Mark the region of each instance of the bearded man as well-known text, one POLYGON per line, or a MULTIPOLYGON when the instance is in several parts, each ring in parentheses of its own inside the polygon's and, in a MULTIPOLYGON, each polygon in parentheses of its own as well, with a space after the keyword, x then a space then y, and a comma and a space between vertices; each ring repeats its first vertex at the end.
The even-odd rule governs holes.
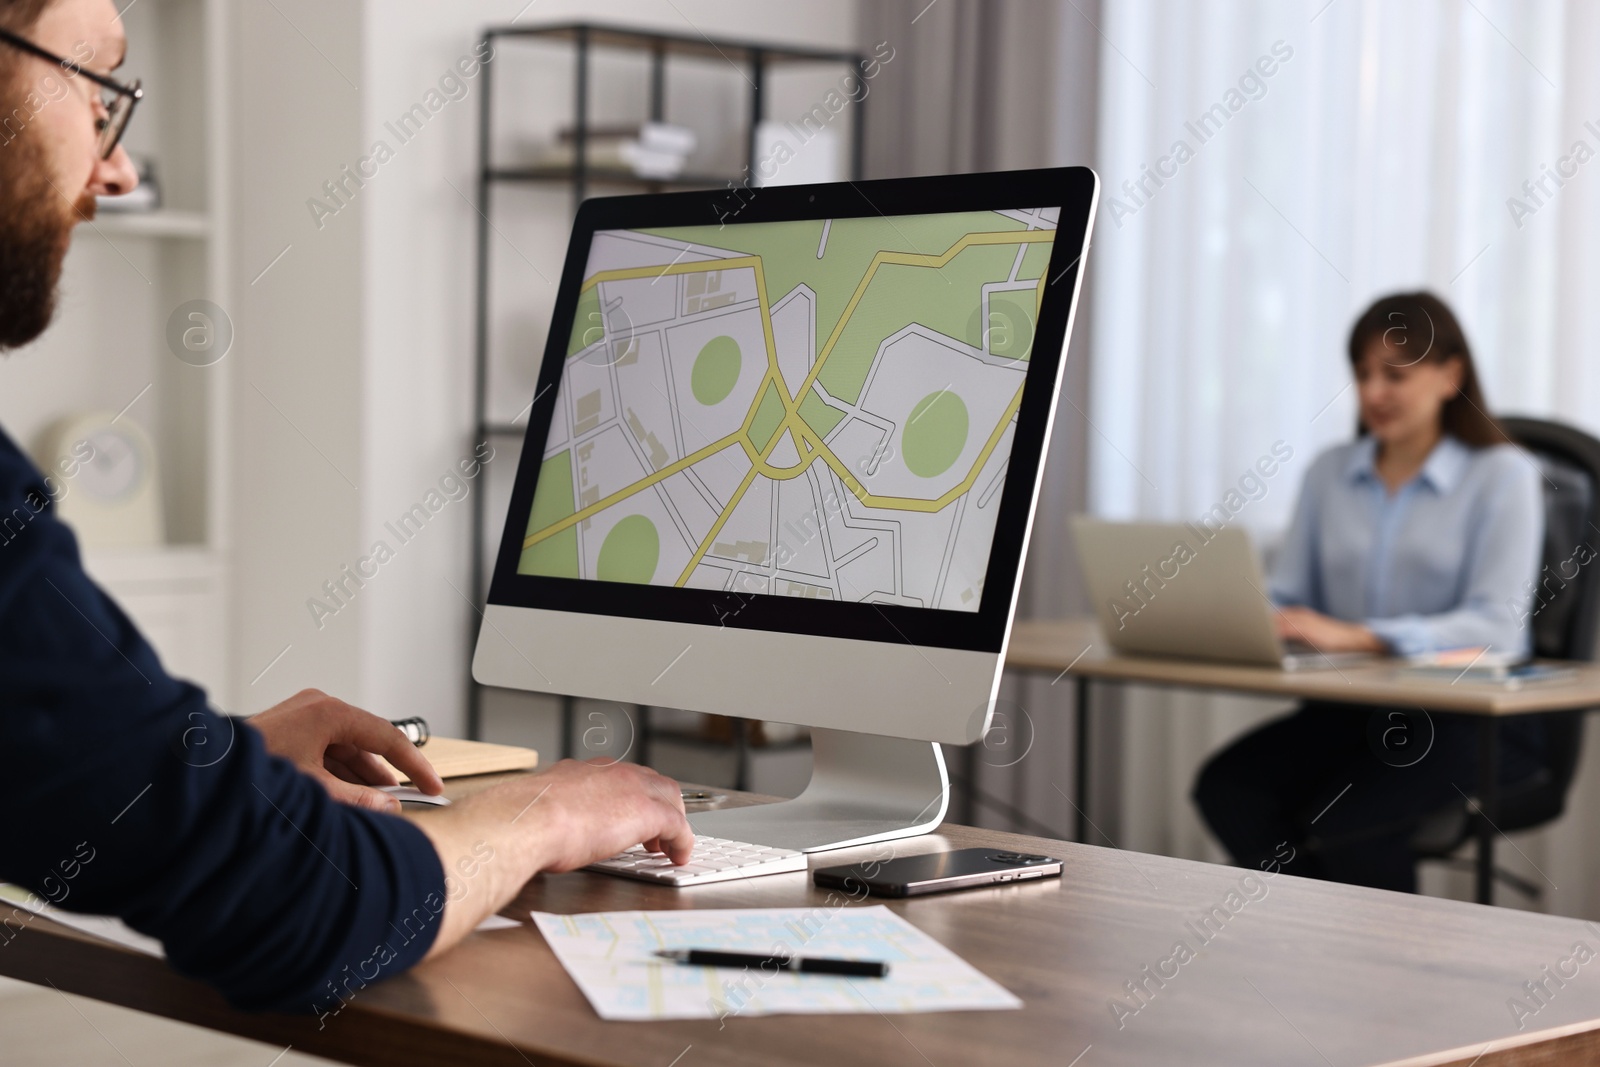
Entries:
MULTIPOLYGON (((641 842, 686 863, 694 842, 676 783, 637 765, 566 761, 430 813, 406 815, 380 786, 395 784, 380 755, 433 795, 443 785, 422 755, 387 720, 310 689, 245 721, 215 714, 200 688, 169 676, 136 627, 83 571, 73 533, 54 516, 46 480, 3 430, 0 434, 0 684, 0 739, 12 804, 0 845, 0 879, 25 885, 64 909, 116 915, 164 944, 171 966, 211 984, 241 1008, 328 1013, 338 1010, 356 972, 362 987, 448 949, 540 872, 572 870, 641 842)), ((48 326, 74 225, 93 217, 96 196, 127 194, 139 180, 119 141, 143 93, 113 76, 127 47, 112 0, 0 0, 0 351, 28 344, 48 326)))

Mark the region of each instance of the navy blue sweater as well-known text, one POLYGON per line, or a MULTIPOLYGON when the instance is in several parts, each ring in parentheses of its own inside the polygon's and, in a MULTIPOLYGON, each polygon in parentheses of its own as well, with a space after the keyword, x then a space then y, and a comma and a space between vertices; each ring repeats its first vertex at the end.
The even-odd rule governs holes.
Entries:
MULTIPOLYGON (((46 480, 0 429, 0 750, 12 799, 0 835, 0 879, 22 884, 68 910, 119 915, 134 928, 161 940, 175 969, 211 984, 239 1008, 334 1014, 369 984, 418 962, 435 940, 445 899, 444 871, 427 837, 403 818, 360 811, 332 801, 321 786, 266 750, 255 728, 211 711, 200 688, 169 676, 129 618, 83 573, 74 534, 55 518, 46 480)), ((72 492, 71 483, 51 474, 49 490, 72 492)))

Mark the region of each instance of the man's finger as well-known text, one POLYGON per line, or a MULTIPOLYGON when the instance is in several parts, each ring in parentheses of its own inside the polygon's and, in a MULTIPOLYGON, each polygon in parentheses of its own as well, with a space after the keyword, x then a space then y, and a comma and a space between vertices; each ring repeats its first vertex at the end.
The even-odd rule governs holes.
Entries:
POLYGON ((654 839, 655 843, 654 851, 665 853, 674 863, 680 865, 688 862, 692 855, 695 837, 686 819, 682 819, 654 839))
POLYGON ((425 756, 399 729, 380 717, 339 701, 339 712, 335 717, 335 732, 329 743, 342 743, 381 756, 410 779, 420 791, 432 795, 443 793, 443 782, 425 756))
POLYGON ((387 786, 399 784, 398 778, 388 764, 372 754, 349 745, 332 745, 327 749, 328 756, 341 762, 352 774, 345 780, 372 786, 387 786))
POLYGON ((681 812, 663 805, 667 809, 662 813, 663 825, 659 833, 652 838, 653 844, 647 846, 670 857, 675 864, 687 863, 691 857, 695 839, 694 833, 685 815, 681 812))
POLYGON ((400 803, 396 798, 377 789, 341 781, 331 775, 323 774, 321 779, 330 796, 334 799, 349 806, 373 811, 393 813, 400 811, 400 803))
POLYGON ((329 754, 324 757, 323 765, 326 770, 338 779, 348 783, 361 784, 361 780, 344 762, 333 755, 329 754))

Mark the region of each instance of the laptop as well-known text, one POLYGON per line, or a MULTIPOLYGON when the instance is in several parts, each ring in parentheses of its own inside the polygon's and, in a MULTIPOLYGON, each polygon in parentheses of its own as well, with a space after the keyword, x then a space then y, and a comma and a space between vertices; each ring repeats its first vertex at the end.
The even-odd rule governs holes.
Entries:
POLYGON ((1257 553, 1244 530, 1232 527, 1215 528, 1201 523, 1111 522, 1078 515, 1071 525, 1101 631, 1110 645, 1118 652, 1279 667, 1286 670, 1332 668, 1375 657, 1369 653, 1320 653, 1306 644, 1280 639, 1275 630, 1274 610, 1257 553))

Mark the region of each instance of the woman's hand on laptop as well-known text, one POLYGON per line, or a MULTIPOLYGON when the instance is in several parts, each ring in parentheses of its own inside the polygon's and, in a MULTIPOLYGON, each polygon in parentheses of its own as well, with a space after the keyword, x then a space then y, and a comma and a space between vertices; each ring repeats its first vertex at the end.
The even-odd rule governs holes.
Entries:
POLYGON ((1388 648, 1385 642, 1365 626, 1334 618, 1302 606, 1290 606, 1278 610, 1275 619, 1278 636, 1283 640, 1301 642, 1317 652, 1386 652, 1388 648))
POLYGON ((307 689, 247 720, 263 735, 268 751, 291 761, 302 772, 318 780, 333 798, 352 806, 387 812, 399 812, 400 802, 377 787, 399 784, 395 775, 377 756, 402 771, 421 792, 435 796, 443 792, 443 783, 425 756, 389 721, 314 689, 307 689))

